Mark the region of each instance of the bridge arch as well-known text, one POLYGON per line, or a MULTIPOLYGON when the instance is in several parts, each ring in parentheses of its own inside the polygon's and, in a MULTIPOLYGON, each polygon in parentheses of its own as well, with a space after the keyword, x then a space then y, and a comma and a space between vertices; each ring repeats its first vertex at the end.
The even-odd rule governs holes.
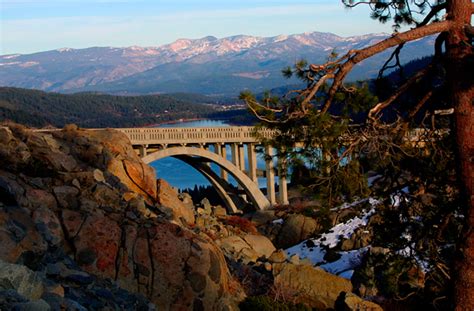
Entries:
POLYGON ((258 209, 265 209, 270 206, 270 202, 260 190, 257 183, 253 182, 249 177, 231 162, 212 152, 201 148, 178 146, 173 146, 153 152, 143 157, 142 160, 147 164, 157 160, 169 157, 175 157, 191 165, 205 176, 216 189, 218 193, 225 203, 228 209, 234 212, 238 211, 235 205, 229 195, 227 189, 228 184, 213 172, 209 166, 196 159, 203 159, 215 163, 230 174, 244 190, 247 196, 258 209))

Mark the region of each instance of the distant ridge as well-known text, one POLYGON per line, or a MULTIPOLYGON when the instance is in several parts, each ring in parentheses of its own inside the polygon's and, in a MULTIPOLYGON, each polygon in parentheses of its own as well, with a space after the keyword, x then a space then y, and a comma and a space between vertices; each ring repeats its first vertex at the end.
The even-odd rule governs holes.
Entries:
MULTIPOLYGON (((303 34, 283 35, 271 37, 259 37, 244 35, 238 35, 219 39, 212 36, 196 39, 179 39, 172 43, 156 47, 144 47, 134 46, 122 48, 112 47, 94 47, 82 49, 63 48, 55 50, 22 55, 18 54, 4 55, 0 56, 0 86, 8 86, 28 88, 67 93, 85 91, 97 91, 116 94, 142 94, 184 92, 226 96, 236 96, 242 89, 250 89, 256 92, 285 84, 296 83, 282 78, 281 69, 303 58, 313 62, 323 62, 333 50, 342 53, 350 49, 359 49, 370 44, 384 39, 388 34, 370 34, 361 36, 341 37, 331 33, 309 32, 303 34)), ((405 62, 431 54, 430 43, 433 39, 429 38, 408 44, 401 60, 405 62)), ((386 53, 377 56, 355 69, 350 79, 366 79, 376 74, 379 66, 388 57, 386 53)))

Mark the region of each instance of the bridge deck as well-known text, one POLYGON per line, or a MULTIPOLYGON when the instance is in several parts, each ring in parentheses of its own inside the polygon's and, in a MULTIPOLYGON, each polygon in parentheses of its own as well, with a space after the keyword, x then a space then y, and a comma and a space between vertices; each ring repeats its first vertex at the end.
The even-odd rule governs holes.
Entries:
MULTIPOLYGON (((160 145, 171 144, 201 144, 224 143, 259 143, 262 139, 256 136, 255 127, 243 126, 235 126, 231 127, 213 127, 191 128, 115 128, 126 134, 134 145, 145 144, 156 144, 160 145)), ((260 137, 271 138, 274 132, 270 130, 259 130, 260 137)))

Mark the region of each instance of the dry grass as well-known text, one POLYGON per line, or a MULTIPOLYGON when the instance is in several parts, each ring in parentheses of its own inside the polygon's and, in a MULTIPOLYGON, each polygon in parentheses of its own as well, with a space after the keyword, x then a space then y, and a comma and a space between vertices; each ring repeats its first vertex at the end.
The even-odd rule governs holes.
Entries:
POLYGON ((247 233, 256 234, 258 233, 257 229, 254 224, 249 220, 248 219, 237 216, 231 216, 224 220, 226 224, 231 226, 236 227, 243 231, 247 233))

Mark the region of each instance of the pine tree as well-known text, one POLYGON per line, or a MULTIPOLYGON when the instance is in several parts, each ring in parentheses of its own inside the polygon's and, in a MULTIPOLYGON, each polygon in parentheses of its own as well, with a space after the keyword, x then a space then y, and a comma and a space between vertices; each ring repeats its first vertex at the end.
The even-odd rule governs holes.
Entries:
MULTIPOLYGON (((467 212, 464 241, 460 248, 462 255, 456 277, 455 297, 457 310, 474 310, 474 233, 472 228, 474 224, 474 133, 473 125, 474 115, 474 56, 473 41, 474 29, 471 23, 471 17, 474 12, 474 4, 469 0, 373 0, 369 1, 341 0, 346 7, 369 5, 372 10, 371 17, 383 23, 392 21, 394 29, 393 35, 382 41, 361 49, 348 51, 345 55, 332 54, 325 64, 308 64, 302 61, 291 68, 284 70, 284 74, 290 76, 295 74, 306 81, 306 87, 292 92, 282 99, 266 96, 259 102, 251 93, 242 93, 241 98, 245 100, 249 108, 266 126, 278 129, 281 133, 274 142, 282 148, 282 155, 288 153, 286 148, 299 137, 304 137, 306 147, 318 145, 320 149, 308 148, 311 152, 320 150, 319 154, 312 154, 317 160, 319 180, 329 188, 340 170, 349 169, 339 163, 347 156, 356 155, 352 151, 362 145, 369 151, 380 153, 382 159, 386 154, 389 162, 411 125, 420 123, 415 120, 424 110, 433 116, 440 105, 454 110, 454 123, 452 130, 455 134, 457 151, 456 158, 463 199, 467 212), (344 84, 346 77, 355 65, 379 53, 394 48, 391 56, 380 70, 380 77, 389 69, 400 67, 399 56, 405 44, 432 35, 437 35, 433 48, 434 56, 431 64, 420 70, 402 84, 390 95, 380 99, 371 97, 357 85, 344 84), (408 93, 417 99, 411 107, 406 107, 399 113, 397 122, 386 116, 394 111, 393 106, 408 93), (352 128, 355 111, 363 105, 369 105, 365 123, 356 129, 352 128), (340 144, 340 137, 351 134, 349 146, 340 144), (401 31, 403 25, 413 27, 406 31, 401 31), (446 101, 440 100, 442 94, 448 94, 446 101)), ((293 153, 291 157, 299 157, 293 153)))

